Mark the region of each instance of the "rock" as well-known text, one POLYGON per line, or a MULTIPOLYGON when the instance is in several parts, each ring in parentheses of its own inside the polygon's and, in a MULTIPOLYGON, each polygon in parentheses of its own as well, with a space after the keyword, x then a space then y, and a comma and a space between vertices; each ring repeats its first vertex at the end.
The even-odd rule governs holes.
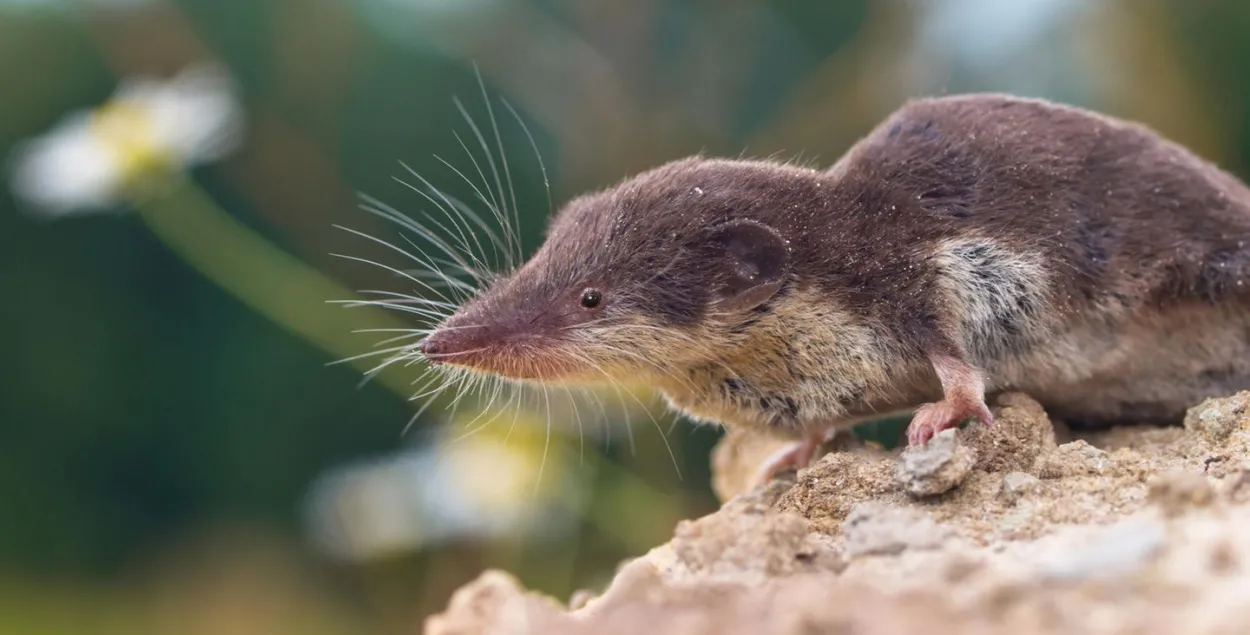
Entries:
POLYGON ((772 480, 735 497, 732 502, 765 507, 773 507, 784 494, 792 489, 794 482, 785 480, 772 480))
POLYGON ((1053 451, 1040 457, 1036 472, 1042 479, 1054 479, 1087 475, 1102 475, 1110 473, 1115 468, 1115 462, 1106 452, 1091 445, 1082 438, 1059 446, 1053 451))
POLYGON ((1003 476, 998 496, 1005 502, 1013 505, 1026 495, 1037 490, 1040 486, 1040 480, 1033 475, 1021 472, 1009 472, 1003 476))
POLYGON ((798 475, 798 481, 779 498, 775 506, 779 510, 792 512, 808 519, 814 529, 832 535, 839 535, 845 520, 855 505, 867 500, 885 501, 904 498, 896 476, 897 462, 893 456, 883 452, 865 451, 854 453, 835 452, 827 455, 798 475))
POLYGON ((1250 391, 1243 391, 1229 397, 1207 399, 1187 412, 1184 422, 1185 428, 1200 435, 1210 442, 1218 443, 1224 440, 1234 431, 1246 426, 1250 418, 1250 391))
POLYGON ((709 516, 681 524, 670 541, 623 566, 599 596, 584 591, 569 602, 574 609, 520 588, 509 576, 490 572, 455 595, 445 613, 426 621, 429 635, 715 635, 843 633, 870 635, 921 632, 932 635, 1215 635, 1250 632, 1250 537, 1250 438, 1239 419, 1190 420, 1189 427, 1122 426, 1108 430, 1075 430, 1073 440, 1050 448, 1031 401, 1016 397, 999 401, 999 415, 1009 428, 994 435, 972 428, 940 438, 935 455, 911 455, 912 475, 949 485, 945 495, 916 497, 905 484, 897 454, 869 451, 833 452, 787 481, 741 493, 709 516), (1039 448, 1031 466, 1015 460, 1039 448), (958 461, 960 451, 975 451, 975 461, 958 461))
POLYGON ((894 555, 909 549, 928 549, 938 547, 946 537, 948 532, 936 524, 927 514, 915 509, 890 506, 872 502, 858 504, 848 516, 843 529, 848 557, 853 558, 869 555, 894 555))
POLYGON ((585 589, 581 589, 574 592, 571 596, 568 605, 570 611, 577 611, 584 608, 597 598, 598 594, 593 591, 585 589))
POLYGON ((523 591, 515 578, 506 573, 498 571, 487 571, 453 595, 446 612, 426 619, 423 633, 430 635, 527 635, 541 615, 556 615, 559 607, 551 600, 523 591))
MULTIPOLYGON (((991 635, 999 631, 974 616, 962 615, 931 594, 897 597, 864 585, 831 587, 829 578, 808 574, 771 581, 761 586, 714 584, 696 586, 670 585, 656 579, 642 580, 613 602, 576 616, 540 609, 513 622, 491 621, 489 617, 501 615, 492 605, 483 605, 479 614, 455 614, 461 605, 427 621, 426 635, 638 635, 812 635, 818 633, 838 633, 860 635, 887 635, 922 632, 933 635, 991 635), (463 625, 466 629, 446 630, 451 623, 463 625)), ((507 593, 489 596, 503 606, 525 599, 520 591, 512 587, 507 593)), ((1022 635, 1033 635, 1032 631, 1018 632, 1022 635)))
POLYGON ((1216 499, 1215 489, 1203 475, 1188 471, 1172 471, 1153 477, 1148 484, 1148 500, 1159 507, 1165 516, 1175 517, 1193 508, 1210 506, 1216 499))
POLYGON ((1127 575, 1147 565, 1163 548, 1166 532, 1163 526, 1155 522, 1137 519, 1123 522, 1103 529, 1091 540, 1074 549, 1066 550, 1042 564, 1037 570, 1038 577, 1046 581, 1073 583, 1094 580, 1105 580, 1127 575))
MULTIPOLYGON (((789 472, 768 483, 761 482, 762 465, 776 453, 792 444, 795 440, 764 431, 747 428, 730 427, 713 450, 711 458, 713 471, 712 486, 717 498, 722 502, 764 489, 778 494, 788 488, 798 476, 789 472)), ((872 449, 848 430, 839 430, 818 449, 813 457, 813 465, 827 453, 858 452, 868 451, 872 449)))
POLYGON ((747 583, 755 583, 762 579, 818 570, 837 571, 844 566, 842 559, 814 533, 808 521, 796 514, 776 511, 753 505, 731 503, 719 512, 694 521, 685 521, 679 524, 670 545, 673 559, 663 564, 667 579, 677 581, 689 577, 747 583))
POLYGON ((976 462, 976 451, 960 444, 957 429, 948 429, 935 436, 924 445, 908 447, 902 454, 902 462, 898 477, 907 491, 916 496, 930 496, 944 493, 958 486, 968 475, 976 462))
POLYGON ((1055 448, 1055 430, 1044 409, 1034 399, 1019 393, 1008 393, 998 396, 994 422, 991 426, 972 424, 960 431, 960 443, 975 449, 978 459, 975 467, 988 472, 999 473, 1011 471, 1026 472, 1033 470, 1039 456, 1055 448))

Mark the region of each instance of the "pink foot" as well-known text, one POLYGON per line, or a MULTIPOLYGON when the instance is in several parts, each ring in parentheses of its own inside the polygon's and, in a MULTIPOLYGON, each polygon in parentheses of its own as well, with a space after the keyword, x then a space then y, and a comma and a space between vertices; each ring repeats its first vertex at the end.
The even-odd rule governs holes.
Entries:
POLYGON ((909 445, 922 445, 943 430, 954 428, 967 419, 973 417, 977 418, 985 425, 992 425, 992 415, 984 400, 984 384, 979 374, 968 364, 955 358, 946 356, 934 356, 932 362, 942 385, 945 397, 942 401, 923 405, 916 412, 908 427, 907 434, 909 445))
POLYGON ((970 402, 966 400, 953 401, 949 399, 942 401, 923 405, 916 412, 907 429, 908 445, 921 445, 944 430, 956 427, 970 417, 976 417, 985 425, 992 425, 992 415, 983 401, 970 402))
POLYGON ((814 456, 817 449, 832 438, 834 430, 807 433, 801 440, 788 444, 777 451, 764 461, 760 467, 756 482, 762 484, 773 480, 779 475, 789 470, 795 470, 808 466, 814 456))

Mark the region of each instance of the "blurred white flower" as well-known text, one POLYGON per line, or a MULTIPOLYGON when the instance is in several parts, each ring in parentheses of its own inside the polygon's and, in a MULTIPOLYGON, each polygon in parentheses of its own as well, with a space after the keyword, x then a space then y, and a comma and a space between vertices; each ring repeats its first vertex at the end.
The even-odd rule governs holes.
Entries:
POLYGON ((123 81, 109 101, 93 111, 72 113, 47 134, 24 144, 16 150, 12 189, 31 209, 55 216, 108 208, 133 192, 157 168, 180 170, 220 159, 239 146, 243 128, 243 109, 237 100, 235 86, 225 69, 213 63, 190 68, 170 79, 134 78, 123 81))
POLYGON ((501 425, 484 426, 479 432, 458 440, 453 436, 465 427, 451 425, 431 444, 382 459, 340 467, 320 478, 310 490, 308 505, 310 530, 318 547, 332 556, 350 560, 363 560, 390 553, 413 550, 451 539, 512 537, 548 538, 562 534, 575 522, 583 488, 573 477, 576 468, 568 461, 568 452, 558 449, 565 440, 556 436, 549 451, 545 451, 545 422, 525 421, 531 415, 521 414, 514 428, 511 413, 501 425))

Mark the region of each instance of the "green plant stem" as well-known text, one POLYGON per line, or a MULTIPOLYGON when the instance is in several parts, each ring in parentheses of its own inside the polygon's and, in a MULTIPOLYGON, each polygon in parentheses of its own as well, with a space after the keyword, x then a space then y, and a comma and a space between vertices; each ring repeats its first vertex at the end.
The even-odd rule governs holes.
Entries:
MULTIPOLYGON (((380 310, 367 307, 347 309, 331 300, 355 300, 359 297, 273 244, 223 210, 194 181, 179 173, 170 173, 161 180, 163 188, 135 202, 136 210, 151 232, 203 276, 237 299, 283 328, 299 336, 336 359, 345 359, 368 351, 366 342, 351 333, 363 327, 395 329, 413 328, 380 310)), ((403 371, 388 369, 379 373, 376 380, 403 398, 408 399, 414 390, 408 377, 414 377, 425 368, 417 361, 403 371)), ((350 362, 356 368, 366 371, 382 361, 380 355, 350 362)))

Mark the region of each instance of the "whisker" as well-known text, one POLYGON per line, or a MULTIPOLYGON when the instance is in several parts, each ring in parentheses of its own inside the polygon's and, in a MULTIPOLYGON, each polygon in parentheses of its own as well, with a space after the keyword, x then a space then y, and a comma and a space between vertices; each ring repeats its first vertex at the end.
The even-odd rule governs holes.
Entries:
POLYGON ((565 392, 573 409, 574 416, 578 432, 579 446, 579 466, 584 465, 584 434, 581 416, 575 400, 572 394, 571 390, 568 386, 564 386, 565 392))
MULTIPOLYGON (((509 215, 506 208, 506 198, 500 174, 496 163, 483 134, 460 100, 456 99, 455 103, 461 114, 470 127, 483 151, 485 159, 493 177, 498 195, 497 201, 503 209, 502 217, 509 220, 509 215)), ((521 256, 520 245, 514 240, 513 247, 516 251, 516 256, 519 261, 521 256)), ((511 222, 505 221, 507 225, 511 226, 511 222)))
MULTIPOLYGON (((482 264, 477 258, 469 244, 467 238, 457 224, 454 238, 459 242, 459 246, 463 251, 457 249, 420 223, 408 217, 400 215, 405 219, 409 221, 406 225, 410 230, 428 240, 451 258, 466 272, 480 282, 477 265, 482 264), (465 253, 474 260, 474 264, 469 263, 464 257, 465 253)), ((422 190, 398 177, 392 179, 425 197, 441 210, 441 205, 422 190)), ((440 230, 449 234, 454 233, 442 223, 433 217, 428 217, 429 221, 440 230)), ((392 210, 369 210, 382 217, 397 220, 392 210)), ((400 163, 408 170, 407 165, 400 163)))
MULTIPOLYGON (((520 249, 517 244, 518 238, 489 185, 487 185, 488 179, 472 151, 468 147, 458 132, 453 131, 453 135, 469 159, 478 175, 482 179, 485 190, 485 195, 480 188, 474 188, 478 197, 488 208, 503 230, 505 243, 504 253, 505 259, 505 267, 509 270, 514 270, 520 249)), ((467 115, 461 106, 461 114, 467 117, 467 115)))
MULTIPOLYGON (((454 267, 472 275, 474 270, 463 258, 457 250, 434 232, 417 221, 374 199, 362 195, 361 209, 392 222, 409 231, 423 238, 443 253, 449 255, 456 263, 454 267)), ((437 261, 404 235, 404 240, 421 254, 423 258, 411 258, 425 269, 432 273, 441 277, 444 283, 451 287, 459 286, 462 288, 467 286, 463 282, 452 278, 444 271, 432 263, 437 261)), ((412 185, 398 181, 411 188, 412 185)), ((390 244, 381 240, 383 244, 390 244)))
MULTIPOLYGON (((403 359, 405 355, 404 353, 396 353, 363 373, 361 379, 356 386, 357 391, 361 389, 380 374, 383 370, 403 359)), ((419 379, 429 373, 431 370, 428 366, 418 378, 419 379)))
MULTIPOLYGON (((459 252, 442 237, 432 231, 422 223, 374 197, 361 193, 359 207, 363 210, 396 224, 401 228, 417 234, 428 240, 442 252, 454 257, 458 256, 459 252)), ((392 177, 393 180, 424 196, 429 196, 411 184, 396 177, 392 177)), ((418 251, 425 255, 425 250, 418 247, 418 251)), ((430 201, 437 206, 437 201, 430 201)))
POLYGON ((611 435, 607 426, 610 424, 610 418, 602 401, 595 390, 586 390, 582 393, 586 395, 595 403, 599 415, 597 420, 601 429, 601 433, 605 439, 605 442, 610 443, 611 435))
POLYGON ((387 290, 373 289, 363 289, 356 292, 362 295, 381 295, 394 298, 390 301, 396 304, 416 304, 435 307, 449 310, 455 310, 458 306, 451 303, 387 290))
MULTIPOLYGON (((513 226, 520 229, 519 209, 507 158, 507 154, 504 148, 493 106, 488 94, 480 71, 475 64, 475 72, 483 99, 493 131, 500 159, 512 204, 513 226)), ((516 248, 520 249, 519 240, 516 248)), ((517 253, 519 259, 521 254, 517 253)))
MULTIPOLYGON (((614 387, 619 399, 623 402, 625 394, 628 394, 637 401, 630 391, 623 386, 606 372, 594 365, 595 370, 596 370, 605 376, 614 387)), ((637 452, 636 443, 632 433, 632 428, 628 425, 626 425, 627 438, 629 443, 631 456, 635 456, 637 452)))
MULTIPOLYGON (((449 288, 454 287, 458 290, 463 292, 463 297, 470 297, 475 294, 483 287, 490 276, 483 271, 470 268, 466 269, 465 265, 440 258, 430 257, 430 270, 439 277, 441 282, 449 288), (443 267, 451 268, 469 274, 476 284, 470 284, 447 274, 443 267), (435 267, 434 264, 441 265, 441 267, 435 267)), ((418 247, 406 236, 400 236, 404 241, 415 248, 418 247)))
POLYGON ((327 366, 333 366, 368 358, 395 352, 409 348, 407 345, 375 350, 331 361, 324 364, 327 366))
MULTIPOLYGON (((364 258, 346 255, 342 254, 332 253, 332 256, 354 261, 382 268, 406 279, 424 288, 437 295, 444 300, 447 300, 446 296, 436 289, 427 283, 400 270, 393 267, 364 258)), ((368 239, 403 253, 403 251, 385 242, 368 235, 345 228, 343 230, 358 234, 368 239)))
MULTIPOLYGON (((421 329, 417 330, 410 330, 405 334, 395 336, 384 339, 374 344, 374 346, 383 346, 392 343, 416 337, 424 337, 432 331, 421 329)), ((354 333, 379 332, 381 329, 366 329, 353 331, 354 333)), ((400 331, 404 329, 392 329, 396 331, 400 331)))
MULTIPOLYGON (((486 231, 496 249, 504 252, 496 251, 498 256, 508 259, 507 263, 510 267, 512 254, 508 251, 509 247, 505 245, 502 238, 492 230, 480 216, 473 212, 469 206, 455 197, 438 190, 443 198, 471 217, 479 227, 486 231)), ((499 212, 494 209, 494 205, 485 196, 480 188, 466 175, 452 164, 438 155, 434 155, 436 159, 460 177, 474 192, 476 197, 492 210, 492 215, 498 220, 499 212)))
POLYGON ((543 180, 548 204, 548 216, 554 212, 550 183, 544 161, 533 136, 529 128, 514 107, 505 99, 500 100, 510 112, 521 127, 528 140, 538 162, 543 180))
MULTIPOLYGON (((436 206, 451 223, 464 250, 464 254, 468 255, 473 261, 475 270, 479 269, 484 270, 489 269, 483 259, 486 254, 476 234, 466 221, 461 228, 462 216, 452 213, 455 207, 439 189, 435 187, 427 179, 405 163, 401 161, 401 166, 424 185, 435 195, 444 200, 441 203, 428 193, 401 179, 396 178, 395 180, 416 192, 436 206), (468 237, 471 237, 478 250, 482 252, 482 259, 470 247, 464 229, 468 229, 468 237)), ((431 222, 445 232, 450 232, 445 225, 434 218, 430 218, 431 222)))
MULTIPOLYGON (((409 420, 405 427, 401 430, 400 437, 406 436, 409 431, 415 423, 435 402, 432 398, 421 405, 409 420)), ((437 372, 435 376, 429 383, 442 379, 442 383, 440 384, 441 388, 445 390, 448 386, 447 377, 437 372)), ((428 383, 420 388, 430 385, 428 383)))
POLYGON ((437 320, 445 316, 442 313, 429 309, 394 303, 389 301, 377 300, 357 300, 333 301, 327 301, 328 304, 341 304, 347 308, 373 307, 384 308, 392 310, 421 316, 437 320))
POLYGON ((359 329, 352 329, 349 333, 356 334, 377 333, 396 332, 407 334, 396 337, 415 337, 413 336, 428 334, 431 330, 422 329, 400 328, 363 328, 359 329))
MULTIPOLYGON (((506 444, 510 438, 515 428, 521 407, 512 407, 510 400, 509 405, 513 412, 513 418, 507 433, 505 434, 504 443, 506 444)), ((512 397, 521 402, 521 390, 517 390, 513 392, 512 397)))
MULTIPOLYGON (((466 254, 478 264, 482 264, 477 258, 472 248, 469 244, 469 236, 465 234, 456 216, 447 210, 444 205, 424 190, 398 177, 391 177, 397 182, 407 187, 424 198, 438 209, 451 222, 451 229, 437 219, 427 215, 427 219, 434 225, 458 241, 460 246, 466 254), (454 235, 451 234, 454 228, 454 235)), ((404 161, 399 161, 400 165, 411 175, 417 178, 428 188, 437 192, 430 182, 404 161)), ((479 246, 476 235, 470 229, 469 234, 479 246)), ((415 225, 424 227, 419 221, 411 219, 415 225)))
POLYGON ((552 425, 550 400, 547 386, 543 384, 542 388, 546 414, 546 424, 543 450, 540 465, 534 487, 534 493, 536 496, 542 481, 546 463, 549 453, 551 438, 551 429, 552 425))

